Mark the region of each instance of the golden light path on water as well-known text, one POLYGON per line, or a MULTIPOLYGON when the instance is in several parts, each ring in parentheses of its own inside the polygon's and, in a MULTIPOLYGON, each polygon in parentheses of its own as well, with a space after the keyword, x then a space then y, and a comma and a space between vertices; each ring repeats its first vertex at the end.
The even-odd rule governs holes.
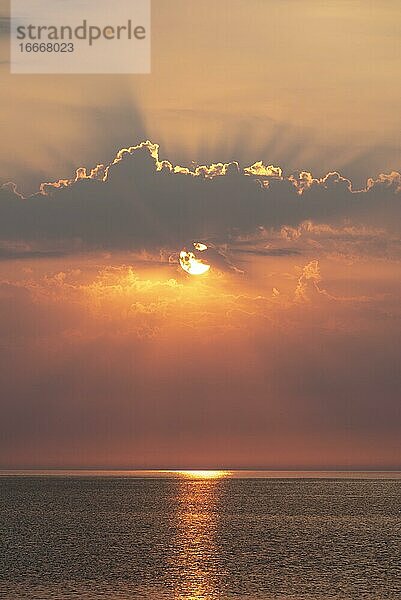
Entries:
POLYGON ((222 575, 219 565, 216 537, 219 520, 219 507, 223 491, 218 482, 228 476, 231 472, 220 470, 184 470, 174 472, 179 476, 176 500, 177 504, 176 516, 176 537, 171 558, 171 566, 176 571, 174 596, 175 600, 216 600, 219 596, 219 580, 222 575))

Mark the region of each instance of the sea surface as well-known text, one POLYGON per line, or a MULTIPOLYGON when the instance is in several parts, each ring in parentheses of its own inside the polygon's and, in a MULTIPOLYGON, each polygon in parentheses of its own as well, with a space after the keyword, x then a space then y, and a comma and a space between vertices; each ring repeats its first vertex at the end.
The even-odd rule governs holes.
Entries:
POLYGON ((58 474, 1 474, 0 479, 0 598, 8 600, 274 600, 401 600, 401 481, 398 475, 377 475, 279 474, 204 472, 165 473, 159 474, 58 474))

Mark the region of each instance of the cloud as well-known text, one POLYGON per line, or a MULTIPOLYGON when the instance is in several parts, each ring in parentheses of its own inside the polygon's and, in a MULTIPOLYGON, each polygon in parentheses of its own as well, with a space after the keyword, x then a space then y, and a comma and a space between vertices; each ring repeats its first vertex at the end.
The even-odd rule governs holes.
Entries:
POLYGON ((276 248, 272 249, 264 248, 235 248, 232 253, 239 254, 245 254, 261 256, 283 256, 296 255, 300 254, 300 251, 294 248, 276 248))
POLYGON ((99 164, 90 170, 79 168, 74 177, 42 184, 39 193, 23 199, 13 183, 2 185, 0 192, 0 240, 51 243, 65 239, 72 251, 85 248, 133 249, 158 247, 177 248, 189 239, 219 240, 223 243, 262 228, 279 230, 286 227, 295 229, 307 220, 318 224, 379 227, 398 232, 400 224, 401 176, 395 172, 369 179, 365 188, 355 191, 350 181, 336 172, 319 179, 306 172, 284 175, 281 167, 265 166, 261 160, 244 169, 237 163, 217 163, 207 166, 182 167, 160 157, 159 146, 148 141, 120 151, 109 165, 99 164))
POLYGON ((305 301, 309 299, 310 292, 317 294, 325 293, 318 287, 321 279, 319 264, 317 260, 312 261, 303 268, 301 276, 299 277, 297 286, 295 292, 295 297, 296 301, 305 301))

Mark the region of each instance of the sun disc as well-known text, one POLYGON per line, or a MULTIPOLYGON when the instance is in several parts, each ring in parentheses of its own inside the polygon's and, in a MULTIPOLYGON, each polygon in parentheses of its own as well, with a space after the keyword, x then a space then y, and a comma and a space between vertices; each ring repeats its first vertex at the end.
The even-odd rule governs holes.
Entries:
MULTIPOLYGON (((205 262, 201 259, 196 256, 194 252, 189 250, 183 249, 180 253, 179 257, 179 261, 180 265, 184 271, 191 275, 202 275, 206 273, 210 270, 210 265, 205 262)), ((204 244, 198 242, 193 244, 194 249, 202 252, 207 250, 207 246, 204 244)))

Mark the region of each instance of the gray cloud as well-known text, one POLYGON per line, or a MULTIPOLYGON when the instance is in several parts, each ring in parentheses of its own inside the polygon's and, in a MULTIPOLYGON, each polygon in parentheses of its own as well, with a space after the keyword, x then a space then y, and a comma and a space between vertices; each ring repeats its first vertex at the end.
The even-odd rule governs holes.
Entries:
MULTIPOLYGON (((216 164, 189 169, 175 166, 159 157, 157 145, 146 142, 118 153, 116 159, 109 165, 99 165, 88 174, 85 169, 78 169, 75 179, 42 184, 40 192, 24 199, 18 193, 14 184, 5 184, 0 191, 0 239, 51 244, 65 239, 70 250, 105 248, 131 249, 153 247, 175 247, 191 239, 219 239, 227 241, 245 233, 253 233, 260 227, 278 229, 287 226, 296 227, 305 220, 334 224, 355 223, 378 226, 398 231, 400 224, 401 175, 395 172, 368 181, 364 189, 354 190, 350 181, 337 173, 330 173, 324 178, 314 179, 310 173, 302 172, 285 176, 280 168, 266 166, 261 161, 245 169, 236 163, 216 164)), ((268 249, 266 254, 270 255, 275 249, 268 249)))

